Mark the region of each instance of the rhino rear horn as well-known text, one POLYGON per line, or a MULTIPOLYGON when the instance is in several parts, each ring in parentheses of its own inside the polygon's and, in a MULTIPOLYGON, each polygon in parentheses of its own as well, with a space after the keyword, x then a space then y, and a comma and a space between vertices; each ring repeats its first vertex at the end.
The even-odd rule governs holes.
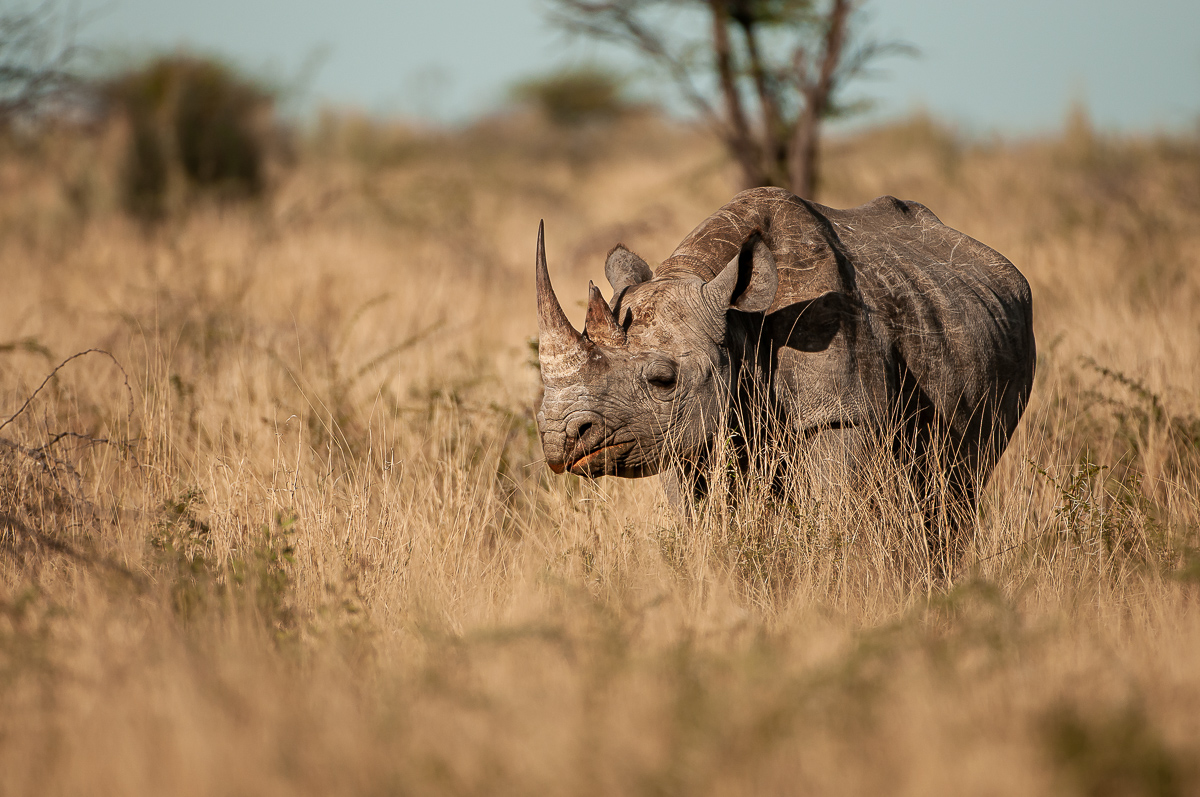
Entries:
POLYGON ((573 328, 559 304, 549 277, 544 244, 544 221, 539 224, 535 265, 539 328, 539 362, 544 380, 560 379, 575 373, 586 362, 587 352, 582 335, 573 328))
POLYGON ((585 336, 592 341, 599 344, 613 347, 625 345, 626 340, 626 333, 616 322, 611 309, 596 286, 589 282, 589 296, 587 314, 584 329, 585 336))
POLYGON ((606 277, 613 289, 613 296, 618 297, 625 288, 648 281, 653 277, 650 267, 641 257, 627 249, 623 244, 618 244, 607 254, 605 268, 606 277))
POLYGON ((713 307, 723 313, 725 309, 732 308, 748 312, 764 312, 772 305, 778 285, 778 274, 776 262, 772 253, 760 234, 756 231, 746 240, 738 254, 711 280, 704 286, 703 293, 713 307))

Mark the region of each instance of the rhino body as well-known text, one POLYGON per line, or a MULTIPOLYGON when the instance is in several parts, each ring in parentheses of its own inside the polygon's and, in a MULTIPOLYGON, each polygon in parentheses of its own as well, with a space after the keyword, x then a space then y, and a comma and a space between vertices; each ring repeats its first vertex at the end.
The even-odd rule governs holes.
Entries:
POLYGON ((608 302, 591 286, 585 330, 577 333, 565 318, 551 289, 540 231, 537 267, 542 374, 545 391, 538 422, 549 467, 586 476, 663 474, 667 490, 686 504, 688 493, 702 494, 705 462, 719 436, 733 434, 751 449, 759 432, 747 428, 772 417, 836 472, 883 435, 909 457, 925 461, 919 473, 948 475, 954 500, 973 510, 977 486, 986 480, 1020 419, 1032 386, 1035 359, 1030 288, 1018 270, 999 253, 947 226, 921 204, 884 197, 850 210, 828 208, 771 187, 744 191, 694 229, 653 274, 646 262, 620 245, 610 253, 605 271, 615 292, 608 302))

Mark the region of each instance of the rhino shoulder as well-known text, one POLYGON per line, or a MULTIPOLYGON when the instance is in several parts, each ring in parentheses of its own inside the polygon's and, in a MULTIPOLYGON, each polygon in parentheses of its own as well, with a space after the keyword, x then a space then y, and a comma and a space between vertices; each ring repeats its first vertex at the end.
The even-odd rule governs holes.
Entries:
POLYGON ((820 212, 838 227, 855 230, 860 226, 871 228, 883 228, 899 226, 915 226, 924 228, 945 226, 935 214, 921 203, 909 200, 902 200, 890 195, 883 195, 856 207, 844 209, 838 209, 819 206, 820 212))

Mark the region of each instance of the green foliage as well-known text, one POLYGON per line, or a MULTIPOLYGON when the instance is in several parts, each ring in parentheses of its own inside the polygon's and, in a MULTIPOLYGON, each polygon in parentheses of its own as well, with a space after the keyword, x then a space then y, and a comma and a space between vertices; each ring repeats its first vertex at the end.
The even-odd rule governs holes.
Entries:
POLYGON ((38 355, 51 362, 54 358, 52 352, 35 337, 27 337, 17 340, 0 343, 0 353, 24 352, 38 355))
POLYGON ((1058 497, 1053 509, 1054 523, 1050 530, 1056 533, 1057 542, 1065 542, 1091 554, 1104 553, 1111 567, 1126 561, 1149 561, 1171 553, 1165 546, 1161 545, 1152 506, 1142 493, 1140 473, 1130 472, 1124 481, 1112 478, 1110 466, 1095 463, 1091 451, 1084 449, 1072 470, 1056 476, 1037 466, 1034 470, 1051 484, 1058 497))
POLYGON ((178 55, 157 58, 148 64, 110 79, 102 90, 110 102, 125 118, 129 126, 128 146, 122 177, 124 202, 130 213, 146 221, 160 220, 168 210, 173 178, 183 183, 183 190, 214 192, 227 197, 258 196, 265 187, 266 138, 261 122, 271 109, 273 98, 268 90, 212 59, 178 55))
POLYGON ((1051 758, 1077 794, 1098 797, 1122 795, 1145 795, 1149 797, 1170 797, 1184 793, 1184 783, 1189 769, 1184 760, 1168 747, 1141 707, 1134 703, 1120 710, 1088 713, 1073 705, 1061 705, 1047 712, 1043 720, 1043 732, 1051 758))
POLYGON ((288 635, 295 627, 295 616, 290 599, 292 580, 288 568, 295 563, 293 538, 295 533, 296 514, 289 512, 276 512, 274 526, 263 524, 257 537, 243 554, 232 559, 227 568, 230 587, 238 588, 249 597, 260 620, 278 636, 288 635))
POLYGON ((1128 376, 1120 371, 1103 366, 1090 357, 1084 357, 1083 365, 1102 376, 1105 380, 1126 390, 1133 400, 1109 397, 1094 390, 1087 394, 1092 399, 1111 408, 1117 427, 1117 436, 1128 448, 1140 457, 1145 457, 1147 444, 1155 433, 1162 432, 1168 442, 1169 464, 1177 471, 1200 465, 1200 417, 1171 413, 1166 407, 1161 397, 1152 391, 1141 381, 1128 376))
POLYGON ((1183 551, 1181 565, 1171 573, 1172 577, 1185 584, 1200 585, 1200 549, 1188 545, 1183 551))
POLYGON ((213 551, 210 525, 199 516, 205 501, 199 489, 191 488, 163 503, 160 520, 149 543, 157 551, 159 568, 165 574, 171 597, 171 604, 178 617, 186 623, 194 621, 210 610, 249 611, 269 630, 281 639, 295 629, 296 621, 291 599, 292 583, 288 568, 294 564, 294 538, 296 516, 289 512, 277 512, 273 524, 264 524, 250 540, 223 563, 219 563, 213 551))
POLYGON ((167 571, 172 608, 183 621, 192 620, 206 604, 214 573, 211 550, 210 526, 197 517, 197 511, 203 504, 203 496, 197 489, 192 488, 173 498, 168 498, 163 504, 160 518, 150 542, 157 555, 159 566, 167 571))
POLYGON ((629 107, 623 98, 624 82, 618 75, 599 67, 588 66, 558 72, 541 77, 526 79, 512 88, 513 99, 535 106, 553 123, 564 126, 575 126, 591 122, 608 121, 616 118, 629 107))
POLYGON ((23 590, 10 601, 0 596, 0 692, 11 684, 23 674, 31 672, 47 677, 56 673, 50 652, 52 620, 62 612, 58 608, 48 603, 37 587, 31 586, 23 590))

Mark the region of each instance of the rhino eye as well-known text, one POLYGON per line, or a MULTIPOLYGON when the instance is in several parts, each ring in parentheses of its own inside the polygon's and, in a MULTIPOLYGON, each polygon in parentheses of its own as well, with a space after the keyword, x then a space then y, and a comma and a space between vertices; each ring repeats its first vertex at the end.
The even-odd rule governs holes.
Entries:
POLYGON ((673 364, 660 361, 652 364, 648 367, 645 373, 645 378, 650 385, 660 390, 669 390, 674 388, 676 384, 676 370, 673 364))

